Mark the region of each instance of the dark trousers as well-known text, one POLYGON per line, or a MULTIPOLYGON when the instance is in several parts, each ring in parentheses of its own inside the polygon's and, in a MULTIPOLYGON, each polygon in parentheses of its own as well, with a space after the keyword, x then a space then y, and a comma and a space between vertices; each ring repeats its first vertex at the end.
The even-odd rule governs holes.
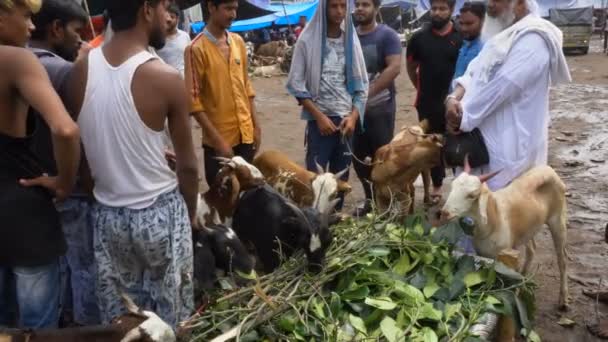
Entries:
POLYGON ((603 46, 603 52, 605 53, 607 52, 608 44, 608 31, 604 31, 603 34, 604 39, 603 46))
MULTIPOLYGON (((316 121, 310 120, 307 125, 306 132, 306 166, 309 171, 317 172, 317 162, 324 170, 328 168, 330 173, 337 173, 350 167, 351 159, 349 148, 347 145, 351 143, 350 138, 343 138, 339 131, 329 136, 322 136, 318 128, 316 121)), ((341 124, 342 118, 338 117, 329 117, 337 127, 341 124)), ((337 210, 342 208, 344 195, 340 194, 341 202, 336 206, 337 210)), ((340 178, 344 181, 348 181, 349 175, 348 171, 340 178)))
MULTIPOLYGON (((420 121, 427 119, 429 123, 429 132, 425 133, 446 134, 446 126, 445 111, 438 111, 431 113, 423 113, 418 108, 418 116, 420 121)), ((431 169, 431 176, 432 182, 434 187, 440 187, 443 185, 443 181, 446 176, 445 167, 443 159, 444 158, 440 158, 440 165, 431 169)))
POLYGON ((372 167, 362 163, 368 157, 373 158, 377 150, 391 141, 394 133, 395 123, 395 101, 388 107, 376 108, 368 109, 365 114, 364 121, 364 131, 361 127, 360 121, 358 122, 355 134, 353 138, 353 165, 356 173, 362 185, 365 195, 366 200, 372 200, 371 173, 372 167))
MULTIPOLYGON (((213 184, 217 174, 221 168, 220 162, 214 158, 218 156, 218 153, 211 147, 203 144, 204 154, 204 158, 205 178, 209 187, 213 184)), ((232 147, 235 156, 239 156, 246 160, 246 161, 250 163, 252 162, 256 152, 253 144, 240 144, 232 147)))

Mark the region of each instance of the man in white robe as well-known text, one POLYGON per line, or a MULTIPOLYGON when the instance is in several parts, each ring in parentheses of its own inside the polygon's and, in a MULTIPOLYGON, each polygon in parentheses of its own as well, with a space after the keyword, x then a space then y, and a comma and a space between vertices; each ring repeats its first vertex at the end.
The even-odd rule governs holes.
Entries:
POLYGON ((570 76, 562 49, 562 34, 557 27, 537 15, 537 7, 534 0, 490 0, 488 4, 488 19, 481 37, 488 39, 478 57, 471 62, 464 76, 455 80, 454 92, 446 98, 448 129, 453 132, 469 132, 476 128, 480 130, 487 146, 490 158, 489 164, 474 170, 474 174, 501 172, 487 184, 493 191, 505 187, 514 179, 534 166, 546 164, 548 152, 549 94, 549 85, 570 81, 570 76), (487 33, 492 30, 499 31, 494 35, 487 33), (502 24, 503 30, 495 30, 502 24))

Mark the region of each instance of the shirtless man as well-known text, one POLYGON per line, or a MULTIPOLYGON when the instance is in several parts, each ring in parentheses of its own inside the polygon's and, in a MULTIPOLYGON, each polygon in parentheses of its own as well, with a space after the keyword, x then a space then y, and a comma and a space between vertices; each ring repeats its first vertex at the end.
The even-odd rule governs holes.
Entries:
POLYGON ((80 149, 78 128, 68 114, 50 82, 46 72, 34 54, 24 48, 34 27, 31 21, 31 15, 40 8, 41 3, 37 0, 0 0, 0 104, 0 209, 0 304, 0 326, 14 325, 15 321, 23 328, 53 327, 57 325, 59 314, 59 257, 65 253, 66 245, 53 200, 61 201, 69 195, 74 184, 80 157, 80 149), (40 113, 50 128, 57 165, 57 176, 49 177, 45 175, 45 170, 30 149, 28 136, 33 130, 30 124, 36 120, 28 120, 28 111, 30 106, 40 113))
POLYGON ((102 47, 91 50, 87 56, 76 62, 68 86, 68 107, 75 113, 82 132, 84 150, 94 185, 93 191, 96 202, 92 209, 94 236, 93 245, 97 269, 97 295, 102 320, 105 324, 125 311, 120 294, 124 292, 132 297, 138 306, 155 312, 165 321, 175 327, 179 322, 189 317, 193 309, 191 222, 194 222, 198 190, 198 176, 197 161, 192 140, 187 93, 183 79, 177 70, 161 61, 149 52, 147 48, 162 49, 166 37, 169 0, 107 0, 106 5, 113 35, 102 47), (165 159, 163 131, 167 121, 176 158, 176 173, 170 170, 165 159))

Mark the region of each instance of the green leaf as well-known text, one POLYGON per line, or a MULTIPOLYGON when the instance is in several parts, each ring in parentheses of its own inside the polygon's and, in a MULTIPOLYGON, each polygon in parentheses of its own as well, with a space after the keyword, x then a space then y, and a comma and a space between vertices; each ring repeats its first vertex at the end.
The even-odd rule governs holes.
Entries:
POLYGON ((297 318, 293 316, 289 315, 282 315, 278 322, 278 327, 284 331, 290 333, 294 331, 296 323, 297 323, 297 318))
POLYGON ((222 290, 233 290, 234 288, 232 284, 226 279, 219 279, 219 283, 222 290))
POLYGON ((420 319, 426 319, 438 321, 441 320, 443 313, 433 307, 433 304, 429 303, 425 303, 420 309, 420 319))
POLYGON ((526 341, 529 342, 541 342, 541 338, 540 337, 534 330, 529 330, 524 328, 521 330, 521 334, 526 337, 526 341))
POLYGON ((365 299, 365 304, 377 308, 381 310, 389 311, 392 310, 397 307, 397 304, 392 301, 389 297, 385 297, 373 298, 368 297, 366 298, 365 299))
POLYGON ((255 280, 257 277, 257 273, 252 268, 252 271, 248 274, 246 274, 238 270, 236 270, 236 274, 242 278, 250 280, 255 280))
POLYGON ((485 302, 490 304, 495 305, 501 304, 501 301, 496 298, 497 297, 491 296, 487 296, 485 300, 485 302))
POLYGON ((445 317, 446 321, 448 321, 460 311, 461 311, 462 307, 461 303, 457 303, 453 304, 447 303, 444 309, 445 317))
POLYGON ((319 319, 325 319, 326 317, 326 315, 324 309, 324 305, 319 300, 315 299, 312 304, 313 304, 313 311, 319 319))
POLYGON ((409 255, 405 252, 398 260, 393 267, 393 272, 401 276, 405 276, 411 269, 411 264, 409 255))
POLYGON ((561 317, 557 323, 559 325, 565 327, 571 327, 577 324, 576 323, 576 322, 564 316, 562 317, 561 317))
POLYGON ((434 255, 431 253, 427 253, 422 255, 422 260, 426 265, 432 264, 435 259, 434 255))
POLYGON ((462 237, 466 236, 464 232, 457 221, 459 220, 454 220, 449 223, 443 226, 438 228, 434 233, 431 238, 433 243, 438 244, 443 241, 444 241, 451 245, 455 245, 458 241, 462 237))
POLYGON ((361 286, 351 290, 347 291, 342 294, 342 299, 347 300, 361 300, 365 298, 369 295, 370 291, 368 287, 366 286, 361 286))
POLYGON ((344 272, 342 276, 339 277, 338 283, 335 289, 338 293, 340 293, 350 288, 354 282, 355 279, 357 275, 357 272, 349 270, 345 272, 344 272))
POLYGON ((364 321, 360 317, 349 314, 349 321, 354 328, 359 331, 365 334, 367 334, 367 330, 364 321))
POLYGON ((395 342, 403 339, 403 331, 397 325, 395 321, 391 317, 387 316, 381 321, 380 326, 382 333, 386 339, 390 342, 395 342))
POLYGON ((331 294, 330 306, 330 310, 334 319, 339 315, 342 309, 342 303, 340 297, 337 293, 333 292, 331 294))
POLYGON ((497 273, 505 277, 513 280, 520 281, 524 280, 524 277, 518 272, 510 268, 504 264, 500 262, 496 261, 494 265, 494 268, 497 273))
POLYGON ((427 279, 422 269, 419 269, 415 274, 414 276, 409 282, 411 285, 419 289, 421 289, 426 285, 427 281, 427 279))
POLYGON ((381 247, 377 246, 378 247, 373 247, 368 250, 368 253, 373 256, 378 257, 388 256, 390 254, 390 250, 389 249, 385 247, 381 247))
POLYGON ((423 292, 426 298, 431 298, 440 288, 435 282, 431 282, 424 287, 423 292))
POLYGON ((421 332, 423 336, 424 342, 438 342, 438 338, 436 334, 432 329, 428 327, 425 327, 421 329, 421 332))
POLYGON ((465 285, 463 279, 455 278, 450 285, 449 291, 450 295, 450 300, 452 300, 460 296, 464 293, 465 289, 465 285))
POLYGON ((370 314, 364 317, 363 318, 366 326, 377 326, 386 313, 385 311, 377 309, 374 309, 370 314))
POLYGON ((261 339, 257 331, 256 330, 252 330, 248 332, 240 337, 240 341, 245 342, 253 342, 260 341, 261 339))
POLYGON ((464 282, 466 287, 469 288, 480 284, 484 282, 485 282, 486 278, 485 273, 481 271, 476 271, 478 272, 472 272, 467 274, 464 278, 464 282))
POLYGON ((425 302, 425 298, 423 293, 418 289, 411 285, 402 283, 397 283, 393 291, 393 292, 401 298, 403 303, 409 306, 416 306, 420 303, 425 302))

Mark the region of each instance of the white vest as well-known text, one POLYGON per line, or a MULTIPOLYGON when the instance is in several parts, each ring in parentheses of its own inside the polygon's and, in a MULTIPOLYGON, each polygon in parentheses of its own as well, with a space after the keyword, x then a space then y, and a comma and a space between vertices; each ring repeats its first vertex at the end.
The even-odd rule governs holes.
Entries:
POLYGON ((164 154, 163 131, 154 131, 143 122, 136 108, 131 90, 132 79, 139 66, 156 57, 147 51, 143 51, 130 58, 120 66, 114 67, 108 63, 101 48, 90 51, 88 63, 88 77, 83 104, 78 120, 85 152, 95 184, 94 195, 97 201, 104 205, 112 207, 124 207, 132 209, 143 209, 153 204, 158 196, 175 189, 178 183, 175 173, 168 167, 164 154))

